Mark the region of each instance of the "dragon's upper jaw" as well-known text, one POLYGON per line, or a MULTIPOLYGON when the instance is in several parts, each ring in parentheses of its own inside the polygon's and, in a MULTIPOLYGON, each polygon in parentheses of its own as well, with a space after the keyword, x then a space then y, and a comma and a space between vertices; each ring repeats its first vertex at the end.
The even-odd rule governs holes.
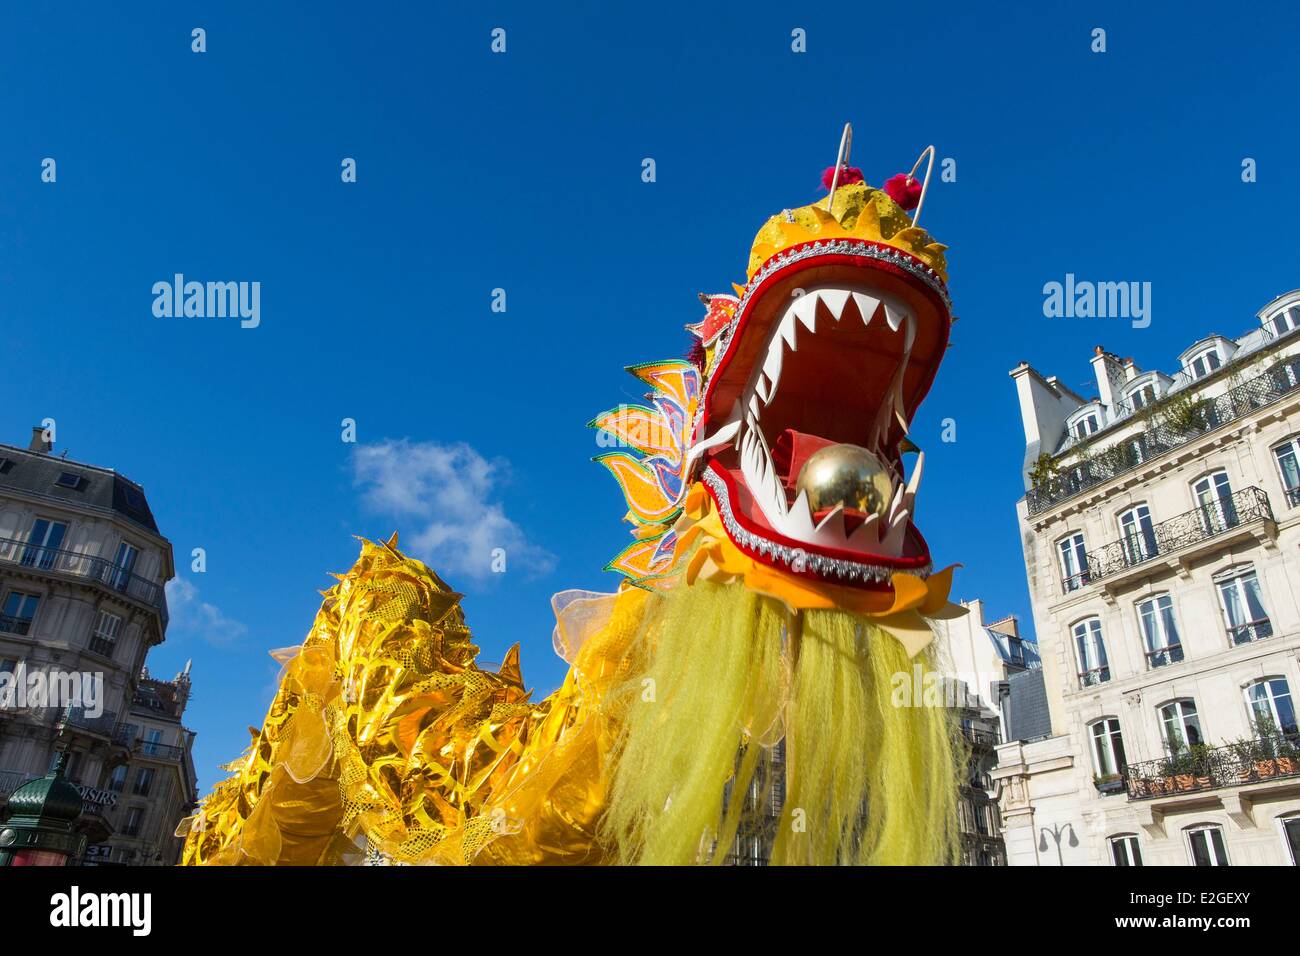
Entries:
POLYGON ((884 580, 896 570, 926 571, 930 562, 926 543, 912 524, 922 459, 907 477, 899 447, 913 413, 930 384, 946 346, 949 320, 946 305, 902 277, 860 263, 842 263, 798 270, 766 290, 741 321, 709 386, 697 450, 705 460, 704 480, 719 503, 733 538, 755 557, 821 577, 850 582, 884 580), (792 436, 808 444, 848 444, 867 449, 886 465, 893 493, 883 515, 868 514, 841 506, 813 512, 805 494, 794 491, 798 460, 789 453, 792 436))

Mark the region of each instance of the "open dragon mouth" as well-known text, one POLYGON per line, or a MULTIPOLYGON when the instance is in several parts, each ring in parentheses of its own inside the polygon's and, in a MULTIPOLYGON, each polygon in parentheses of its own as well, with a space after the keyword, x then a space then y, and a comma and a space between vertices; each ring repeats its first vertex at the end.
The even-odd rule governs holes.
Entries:
POLYGON ((815 577, 848 582, 886 581, 894 571, 929 572, 929 549, 912 522, 924 456, 916 455, 909 474, 902 458, 909 421, 932 381, 947 344, 949 320, 945 295, 904 268, 874 260, 858 247, 849 255, 815 255, 776 271, 750 290, 737 312, 739 319, 706 393, 697 452, 705 461, 703 476, 737 544, 755 557, 815 577))

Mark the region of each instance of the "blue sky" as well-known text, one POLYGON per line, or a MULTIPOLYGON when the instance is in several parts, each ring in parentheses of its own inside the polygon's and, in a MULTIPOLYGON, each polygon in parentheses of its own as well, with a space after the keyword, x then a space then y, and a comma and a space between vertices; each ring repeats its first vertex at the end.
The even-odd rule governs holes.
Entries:
POLYGON ((170 635, 150 661, 166 677, 193 657, 195 757, 205 792, 264 715, 277 670, 265 651, 301 641, 329 578, 355 558, 353 535, 401 535, 443 558, 488 661, 520 640, 526 680, 545 694, 564 674, 550 647, 550 593, 569 587, 613 588, 602 566, 627 540, 620 500, 585 423, 597 411, 640 396, 624 365, 681 354, 700 308, 695 295, 741 281, 751 238, 768 214, 816 199, 844 120, 855 123, 854 161, 874 184, 907 168, 927 142, 956 161, 957 181, 933 185, 922 223, 949 247, 956 342, 912 433, 928 455, 919 519, 939 562, 962 561, 954 596, 985 598, 992 614, 1029 612, 1014 512, 1024 441, 1008 370, 1023 359, 1090 396, 1093 345, 1169 370, 1184 346, 1208 331, 1241 334, 1265 300, 1300 285, 1293 224, 1300 218, 1299 138, 1289 102, 1300 85, 1294 7, 1242 4, 1226 19, 1182 7, 1177 18, 1122 3, 1004 15, 932 4, 891 11, 837 4, 818 14, 779 4, 497 5, 466 13, 422 4, 131 4, 126 7, 10 5, 0 22, 0 312, 7 354, 0 440, 18 444, 48 415, 70 457, 115 468, 142 483, 181 568, 170 635), (1044 319, 1042 286, 1069 273, 1096 280, 1152 282, 1152 325, 1143 330, 1116 319, 1044 319), (151 286, 180 272, 193 279, 261 282, 261 325, 247 330, 231 319, 154 318, 151 286), (480 575, 464 566, 465 537, 486 526, 509 545, 506 575, 480 575), (188 571, 192 548, 207 549, 207 573, 188 571), (191 28, 206 28, 208 52, 191 53, 191 28), (341 419, 356 419, 358 445, 341 442, 341 419), (342 158, 357 159, 358 182, 340 182, 342 158), (507 30, 507 53, 489 51, 492 28, 507 30), (957 442, 939 442, 941 419, 956 419, 957 442), (1090 52, 1092 28, 1107 30, 1107 53, 1090 52), (1241 182, 1243 158, 1258 161, 1258 183, 1241 182), (40 182, 43 158, 57 160, 57 183, 40 182), (490 311, 492 289, 507 290, 507 313, 490 311), (791 30, 807 30, 807 53, 791 52, 791 30), (640 181, 644 157, 656 159, 657 182, 640 181))

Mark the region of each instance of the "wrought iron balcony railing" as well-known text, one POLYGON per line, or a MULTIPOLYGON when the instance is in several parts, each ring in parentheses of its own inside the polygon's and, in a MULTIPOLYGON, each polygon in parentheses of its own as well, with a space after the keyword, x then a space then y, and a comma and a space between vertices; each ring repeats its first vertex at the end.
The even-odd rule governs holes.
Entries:
POLYGON ((1256 377, 1216 397, 1197 402, 1185 419, 1175 426, 1159 420, 1160 403, 1139 410, 1152 416, 1143 432, 1127 441, 1107 449, 1105 453, 1061 469, 1061 473, 1031 489, 1026 495, 1028 515, 1036 515, 1090 488, 1135 469, 1148 460, 1268 405, 1300 388, 1300 358, 1288 358, 1256 377))
POLYGON ((109 559, 63 549, 40 546, 10 538, 0 538, 0 561, 35 569, 94 581, 112 590, 126 595, 151 607, 162 609, 165 604, 164 587, 119 566, 109 559))
POLYGON ((184 752, 183 748, 177 746, 158 743, 142 740, 137 740, 133 749, 137 755, 159 760, 172 761, 180 760, 184 752))
POLYGON ((1292 508, 1300 505, 1300 486, 1294 487, 1286 488, 1284 492, 1287 505, 1292 508))
POLYGON ((1271 736, 1239 742, 1215 748, 1192 748, 1162 759, 1130 764, 1124 771, 1125 787, 1130 799, 1139 800, 1199 791, 1264 782, 1274 779, 1300 776, 1300 738, 1292 734, 1271 736))
POLYGON ((1079 673, 1080 686, 1084 688, 1091 686, 1095 686, 1110 681, 1109 665, 1102 665, 1102 666, 1083 671, 1079 673))
POLYGON ((1063 591, 1068 593, 1124 570, 1197 543, 1211 539, 1239 526, 1261 520, 1274 521, 1268 495, 1260 488, 1252 486, 1241 490, 1228 497, 1192 510, 1165 521, 1140 527, 1126 537, 1085 554, 1084 570, 1063 580, 1063 591))
POLYGON ((0 615, 0 632, 22 635, 26 635, 30 631, 31 620, 29 619, 0 615))
POLYGON ((1184 652, 1181 643, 1146 651, 1146 655, 1149 668, 1153 669, 1181 662, 1184 658, 1184 652))

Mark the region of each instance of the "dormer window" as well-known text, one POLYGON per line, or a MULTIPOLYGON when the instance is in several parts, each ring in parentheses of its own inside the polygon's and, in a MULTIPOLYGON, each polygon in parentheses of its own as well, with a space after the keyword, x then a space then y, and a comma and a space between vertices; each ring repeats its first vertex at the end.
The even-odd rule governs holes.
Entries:
POLYGON ((1187 363, 1187 367, 1193 378, 1198 379, 1205 377, 1222 366, 1222 358, 1217 346, 1211 346, 1192 357, 1187 363))
POLYGON ((1130 399, 1134 410, 1140 409, 1150 404, 1156 400, 1156 393, 1154 384, 1147 384, 1136 390, 1131 394, 1130 399))
POLYGON ((1281 336, 1295 329, 1300 327, 1300 305, 1293 305, 1274 314, 1265 324, 1266 328, 1272 331, 1275 336, 1281 336))
POLYGON ((1094 412, 1086 415, 1075 422, 1072 428, 1072 432, 1075 438, 1081 440, 1085 439, 1095 433, 1099 430, 1099 416, 1094 412))
POLYGON ((59 487, 74 489, 80 488, 82 480, 81 476, 71 472, 61 472, 54 482, 59 487))

